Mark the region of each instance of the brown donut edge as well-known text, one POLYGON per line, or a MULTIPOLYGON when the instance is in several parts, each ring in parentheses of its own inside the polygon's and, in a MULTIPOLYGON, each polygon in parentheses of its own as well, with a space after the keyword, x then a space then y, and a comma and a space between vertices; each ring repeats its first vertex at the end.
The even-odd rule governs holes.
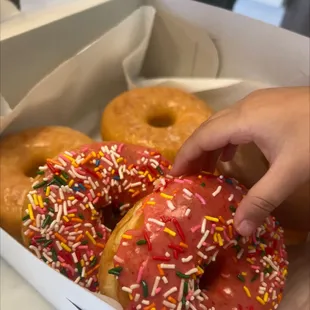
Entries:
POLYGON ((142 226, 144 222, 144 217, 142 209, 142 203, 140 200, 134 207, 130 209, 127 213, 121 220, 114 229, 106 245, 101 257, 100 261, 100 265, 98 275, 98 279, 99 283, 100 293, 114 299, 120 303, 124 309, 126 308, 129 302, 128 294, 122 291, 119 285, 118 281, 115 276, 108 273, 108 271, 114 267, 113 259, 117 252, 119 246, 122 239, 122 235, 127 231, 132 229, 136 229, 142 226))

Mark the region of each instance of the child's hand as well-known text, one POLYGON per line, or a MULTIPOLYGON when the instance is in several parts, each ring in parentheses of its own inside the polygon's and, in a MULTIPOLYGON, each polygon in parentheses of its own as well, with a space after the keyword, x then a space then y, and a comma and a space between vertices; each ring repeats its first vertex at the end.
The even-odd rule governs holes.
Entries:
POLYGON ((310 152, 309 148, 310 140, 310 87, 301 87, 297 88, 279 88, 256 91, 230 108, 219 112, 199 127, 185 143, 178 153, 172 172, 173 175, 190 174, 205 169, 213 171, 218 158, 221 156, 221 160, 228 161, 234 156, 236 145, 248 143, 252 141, 258 146, 270 163, 270 168, 261 180, 253 186, 241 203, 237 210, 234 223, 239 233, 246 236, 251 234, 258 225, 297 188, 309 180, 310 160, 310 152))

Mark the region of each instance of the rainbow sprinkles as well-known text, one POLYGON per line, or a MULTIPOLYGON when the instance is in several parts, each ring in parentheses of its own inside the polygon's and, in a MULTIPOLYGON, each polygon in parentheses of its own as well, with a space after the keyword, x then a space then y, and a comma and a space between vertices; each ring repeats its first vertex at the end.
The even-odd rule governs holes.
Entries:
POLYGON ((117 215, 121 217, 128 211, 135 202, 153 191, 156 179, 168 171, 169 165, 157 152, 134 146, 117 143, 94 143, 76 151, 64 152, 54 159, 47 159, 46 164, 38 169, 38 176, 32 186, 32 190, 27 194, 27 203, 24 208, 23 223, 23 232, 25 243, 36 256, 54 269, 80 285, 92 291, 98 291, 98 272, 100 256, 110 235, 109 223, 110 217, 103 218, 102 208, 108 205, 112 205, 117 215))
POLYGON ((114 259, 114 267, 107 272, 117 277, 121 289, 128 297, 127 309, 148 310, 186 309, 199 310, 236 310, 277 309, 281 300, 287 274, 288 263, 283 238, 283 230, 272 216, 267 218, 264 224, 250 237, 240 237, 233 227, 233 219, 238 205, 246 190, 233 180, 206 174, 196 176, 179 178, 166 178, 157 191, 144 198, 142 204, 145 225, 140 229, 131 229, 123 235, 114 259), (208 284, 208 275, 214 268, 218 268, 216 277, 208 284))

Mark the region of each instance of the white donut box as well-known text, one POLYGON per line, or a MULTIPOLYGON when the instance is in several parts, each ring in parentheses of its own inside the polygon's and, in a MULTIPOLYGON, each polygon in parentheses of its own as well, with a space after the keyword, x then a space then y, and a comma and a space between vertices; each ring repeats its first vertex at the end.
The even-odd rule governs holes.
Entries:
MULTIPOLYGON (((173 85, 196 93, 217 110, 224 108, 256 89, 273 86, 294 86, 309 85, 309 39, 240 15, 189 0, 88 0, 69 3, 42 11, 21 15, 1 25, 1 135, 38 125, 66 125, 99 139, 99 128, 101 113, 106 103, 125 89, 140 86, 163 84, 173 85)), ((122 309, 117 303, 103 296, 99 298, 70 281, 47 266, 8 235, 5 231, 1 230, 1 248, 2 266, 4 260, 50 303, 51 308, 38 303, 34 293, 24 302, 16 281, 4 294, 11 294, 18 307, 1 305, 1 309, 39 309, 83 310, 122 309)), ((310 257, 310 247, 308 243, 302 246, 289 249, 291 266, 289 279, 283 302, 278 310, 306 310, 310 305, 309 289, 310 257)), ((11 281, 14 274, 6 272, 7 278, 1 277, 1 287, 11 281)))

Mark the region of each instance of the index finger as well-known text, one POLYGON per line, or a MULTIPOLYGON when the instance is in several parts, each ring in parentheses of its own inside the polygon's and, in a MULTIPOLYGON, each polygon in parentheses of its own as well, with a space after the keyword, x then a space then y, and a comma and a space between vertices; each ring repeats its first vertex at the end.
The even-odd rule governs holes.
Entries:
POLYGON ((225 113, 216 114, 209 120, 205 122, 188 138, 179 151, 176 157, 175 162, 171 171, 172 175, 190 174, 196 172, 198 166, 199 167, 208 166, 208 158, 214 157, 214 153, 228 145, 231 144, 235 145, 244 144, 252 141, 252 137, 240 118, 239 113, 236 113, 232 110, 225 110, 225 113))

